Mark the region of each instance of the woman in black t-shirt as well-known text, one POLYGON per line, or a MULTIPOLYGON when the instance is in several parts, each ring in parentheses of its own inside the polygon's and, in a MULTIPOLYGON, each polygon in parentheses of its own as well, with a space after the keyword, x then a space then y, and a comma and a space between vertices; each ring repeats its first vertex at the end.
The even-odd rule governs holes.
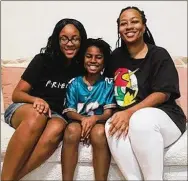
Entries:
POLYGON ((9 143, 5 157, 2 171, 1 180, 18 180, 37 167, 50 157, 55 150, 62 139, 63 133, 66 126, 66 121, 62 115, 66 87, 69 81, 74 77, 82 74, 84 70, 81 62, 79 61, 83 60, 83 49, 87 36, 84 26, 78 21, 74 19, 61 19, 56 25, 51 36, 50 36, 46 47, 41 49, 40 54, 36 55, 27 67, 13 93, 12 98, 14 103, 9 106, 5 113, 5 121, 11 126, 16 129, 9 143))
POLYGON ((164 148, 174 143, 181 135, 185 131, 186 119, 182 109, 176 104, 175 99, 180 98, 178 74, 172 59, 169 54, 164 48, 156 46, 152 36, 146 25, 146 19, 143 11, 141 11, 136 7, 127 7, 121 11, 120 15, 117 21, 119 36, 117 44, 121 38, 121 47, 117 48, 112 54, 111 59, 105 71, 105 76, 114 77, 116 103, 119 107, 117 111, 106 124, 106 132, 109 145, 112 154, 123 174, 127 180, 163 180, 163 156, 164 148))

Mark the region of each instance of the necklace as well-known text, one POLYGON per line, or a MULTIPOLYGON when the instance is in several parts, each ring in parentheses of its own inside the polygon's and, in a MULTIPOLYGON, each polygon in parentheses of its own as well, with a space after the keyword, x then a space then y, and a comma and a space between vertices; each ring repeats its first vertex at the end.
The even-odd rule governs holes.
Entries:
POLYGON ((92 91, 93 87, 93 85, 91 85, 89 81, 84 77, 83 76, 83 80, 87 86, 87 89, 90 91, 92 91))
POLYGON ((93 87, 94 86, 89 86, 87 87, 89 91, 92 91, 93 87))

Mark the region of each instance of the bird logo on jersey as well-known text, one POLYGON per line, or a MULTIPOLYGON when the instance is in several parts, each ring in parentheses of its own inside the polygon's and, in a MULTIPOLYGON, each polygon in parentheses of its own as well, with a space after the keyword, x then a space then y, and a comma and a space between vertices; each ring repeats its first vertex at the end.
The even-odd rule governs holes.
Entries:
POLYGON ((124 107, 128 106, 132 104, 136 101, 135 99, 138 92, 138 86, 137 79, 135 75, 135 73, 139 70, 137 69, 134 71, 133 72, 129 70, 126 68, 119 68, 115 73, 114 81, 115 85, 115 95, 117 103, 119 106, 124 107))

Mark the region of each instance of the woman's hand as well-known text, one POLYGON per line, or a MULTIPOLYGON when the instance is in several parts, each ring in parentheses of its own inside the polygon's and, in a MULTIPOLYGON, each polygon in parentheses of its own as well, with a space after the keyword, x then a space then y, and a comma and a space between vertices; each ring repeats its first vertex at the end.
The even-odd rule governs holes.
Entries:
POLYGON ((98 120, 97 116, 93 115, 94 116, 87 117, 83 117, 81 121, 82 131, 81 135, 81 139, 84 140, 87 138, 88 138, 90 132, 93 127, 96 123, 97 119, 98 120))
POLYGON ((48 115, 51 119, 51 111, 49 106, 47 102, 40 98, 37 98, 34 100, 33 107, 34 108, 40 113, 47 114, 48 112, 48 115))
POLYGON ((120 111, 115 113, 112 117, 110 123, 109 135, 112 136, 116 133, 117 135, 117 139, 123 134, 125 136, 126 136, 128 132, 129 120, 132 114, 130 111, 126 110, 122 111, 120 111))

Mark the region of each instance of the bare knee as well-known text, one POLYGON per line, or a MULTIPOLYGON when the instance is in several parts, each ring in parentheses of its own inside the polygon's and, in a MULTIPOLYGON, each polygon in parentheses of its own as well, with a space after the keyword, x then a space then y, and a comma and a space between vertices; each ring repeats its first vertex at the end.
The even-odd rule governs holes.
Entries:
POLYGON ((65 120, 64 120, 60 118, 53 118, 50 120, 49 121, 48 125, 49 125, 51 126, 52 134, 55 138, 56 137, 62 136, 64 131, 66 127, 66 123, 65 120))
POLYGON ((98 125, 95 125, 93 129, 92 128, 90 136, 91 142, 91 143, 93 146, 102 147, 103 147, 107 145, 107 141, 105 133, 105 129, 104 125, 100 124, 96 124, 98 125))
POLYGON ((105 124, 105 133, 108 138, 109 136, 109 131, 111 119, 110 117, 105 124))
POLYGON ((66 123, 60 118, 53 118, 49 120, 45 129, 43 133, 43 136, 41 140, 40 141, 41 144, 46 147, 51 147, 58 146, 58 145, 63 138, 63 133, 66 126, 66 123))
POLYGON ((47 117, 43 114, 38 113, 35 109, 31 108, 26 111, 28 112, 23 114, 25 114, 22 118, 22 120, 20 124, 17 129, 17 131, 20 130, 22 130, 23 136, 24 138, 24 133, 26 134, 27 132, 27 136, 29 135, 33 136, 31 135, 38 135, 42 133, 46 125, 47 121, 47 117))
POLYGON ((25 104, 17 109, 12 118, 11 122, 13 127, 16 128, 20 127, 20 126, 28 131, 35 132, 43 130, 45 126, 47 121, 47 117, 43 114, 41 114, 35 110, 31 104, 25 104))
POLYGON ((73 144, 77 143, 77 145, 80 141, 81 135, 81 125, 78 123, 72 123, 68 125, 65 131, 64 138, 64 143, 73 144))
POLYGON ((45 127, 47 122, 47 118, 44 114, 40 114, 40 113, 33 109, 34 110, 29 110, 28 113, 27 118, 26 116, 25 120, 21 121, 23 122, 23 124, 27 125, 27 131, 30 131, 32 133, 36 132, 40 131, 39 132, 43 131, 45 127))

